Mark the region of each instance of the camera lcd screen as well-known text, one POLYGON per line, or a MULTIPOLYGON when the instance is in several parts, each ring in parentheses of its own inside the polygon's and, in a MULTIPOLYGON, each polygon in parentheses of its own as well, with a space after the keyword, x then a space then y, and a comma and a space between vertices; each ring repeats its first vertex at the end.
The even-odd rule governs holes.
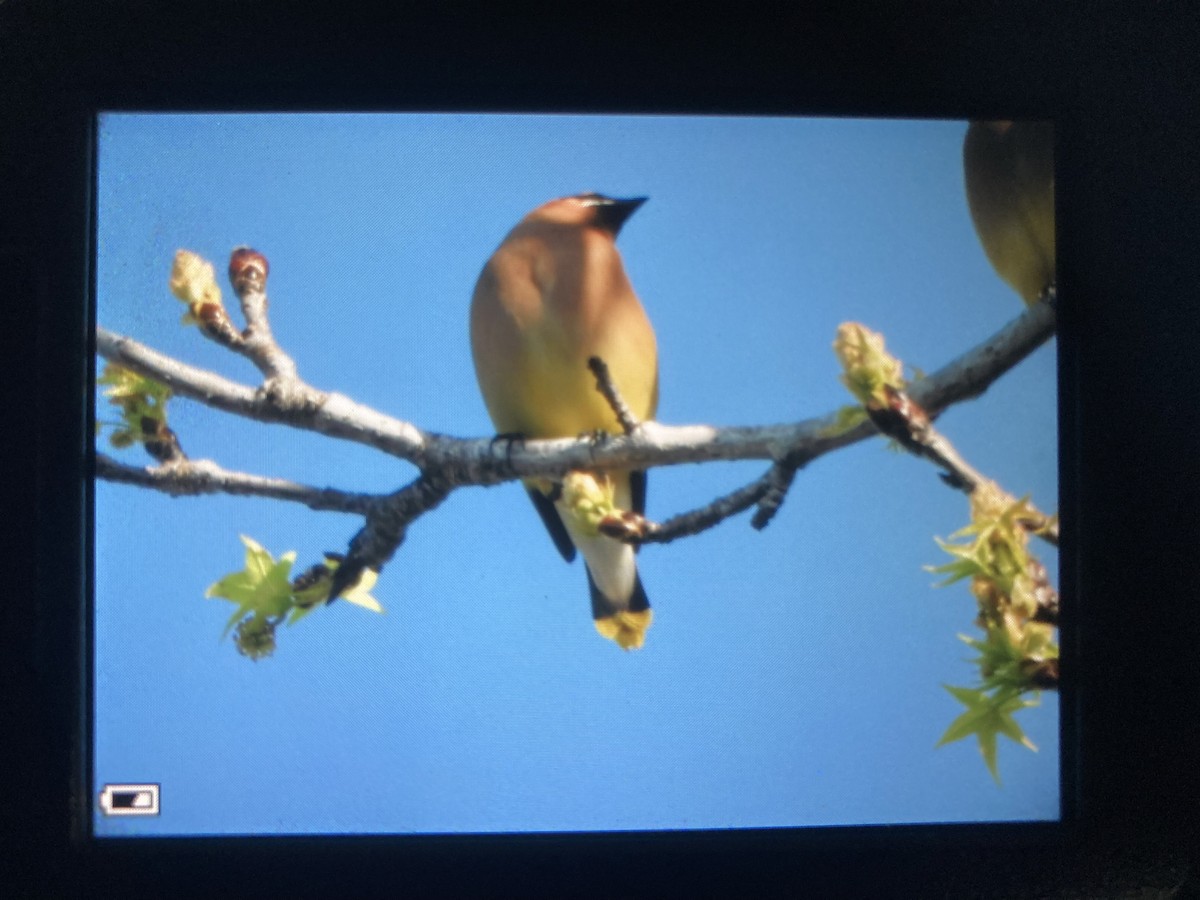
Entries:
MULTIPOLYGON (((360 512, 314 507, 385 499, 418 479, 419 467, 388 448, 257 414, 273 384, 247 345, 246 318, 226 272, 234 248, 251 246, 263 261, 270 338, 303 383, 441 439, 487 439, 511 429, 491 416, 477 373, 480 355, 540 360, 534 374, 491 389, 574 439, 575 410, 554 387, 574 377, 579 333, 604 332, 617 384, 642 408, 656 376, 653 422, 746 440, 757 429, 821 420, 828 436, 867 421, 847 383, 847 344, 877 334, 911 391, 1045 302, 1000 277, 1012 245, 981 242, 963 174, 966 121, 534 114, 242 114, 109 112, 97 119, 95 264, 97 472, 94 488, 92 826, 97 837, 643 831, 1057 820, 1060 815, 1060 731, 1051 600, 1058 583, 1056 548, 1032 527, 1012 526, 1020 571, 980 531, 1014 520, 972 514, 972 501, 943 465, 876 434, 803 461, 766 528, 751 527, 757 504, 698 533, 640 547, 634 561, 652 614, 632 621, 628 649, 597 625, 583 556, 566 562, 519 481, 458 487, 410 522, 389 560, 335 603, 313 602, 298 577, 346 550, 365 523, 360 512), (529 213, 560 197, 585 206, 647 197, 614 227, 585 223, 610 268, 617 259, 646 317, 616 321, 587 254, 573 257, 550 237, 485 285, 480 273, 529 213), (108 352, 123 337, 156 354, 176 388, 108 352), (236 411, 197 388, 209 375, 249 400, 236 411), (986 555, 1010 580, 940 567, 986 555), (497 321, 511 325, 517 345, 478 336, 497 321), (472 302, 495 304, 473 338, 472 302), (636 330, 642 352, 619 349, 636 330), (524 321, 526 298, 545 320, 524 321), (657 362, 643 358, 649 327, 657 362)), ((1059 505, 1056 347, 1053 337, 935 417, 936 433, 1012 502, 1052 517, 1059 505)), ((652 530, 763 479, 781 459, 762 454, 647 466, 644 520, 652 530)), ((626 470, 531 484, 611 559, 622 552, 596 521, 622 512, 626 470)), ((491 456, 535 446, 510 433, 491 456)))

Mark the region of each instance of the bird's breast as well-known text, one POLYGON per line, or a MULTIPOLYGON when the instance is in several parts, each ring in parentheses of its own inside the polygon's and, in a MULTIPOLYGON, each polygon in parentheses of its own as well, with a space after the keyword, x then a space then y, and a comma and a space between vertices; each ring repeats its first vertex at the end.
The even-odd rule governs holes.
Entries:
POLYGON ((613 242, 601 235, 576 234, 569 240, 547 241, 538 234, 507 241, 489 262, 478 282, 472 308, 472 337, 477 373, 491 417, 499 430, 519 432, 535 437, 574 436, 591 430, 620 430, 614 414, 598 390, 587 361, 596 355, 605 361, 623 398, 638 418, 653 418, 657 392, 657 362, 654 332, 628 279, 613 242))

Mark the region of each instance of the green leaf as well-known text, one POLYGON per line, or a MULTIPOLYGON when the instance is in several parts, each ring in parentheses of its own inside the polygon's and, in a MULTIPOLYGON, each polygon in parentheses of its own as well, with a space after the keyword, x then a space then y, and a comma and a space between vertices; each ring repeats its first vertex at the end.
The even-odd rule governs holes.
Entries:
POLYGON ((274 561, 270 553, 255 541, 244 534, 238 536, 246 548, 245 565, 246 572, 252 574, 255 578, 256 582, 266 578, 274 561))
POLYGON ((978 731, 980 714, 979 710, 968 710, 954 720, 936 744, 935 748, 943 746, 963 739, 978 731))
POLYGON ((946 541, 936 537, 935 541, 943 551, 955 558, 951 561, 937 566, 926 566, 926 570, 934 574, 942 574, 948 576, 935 586, 942 587, 953 584, 966 578, 987 574, 989 567, 982 545, 977 541, 959 544, 946 541))
POLYGON ((966 634, 959 633, 957 636, 958 639, 975 649, 982 651, 986 648, 985 642, 966 634))
POLYGON ((278 616, 287 612, 293 604, 289 575, 293 560, 284 556, 279 562, 274 564, 259 588, 259 611, 269 616, 278 616))
MULTIPOLYGON (((1038 699, 1023 700, 1021 688, 1007 686, 999 687, 990 693, 986 690, 944 685, 945 689, 959 702, 968 707, 951 724, 935 746, 939 747, 975 735, 984 761, 996 782, 1000 784, 997 759, 997 735, 1001 734, 1033 751, 1037 749, 1013 718, 1013 713, 1027 707, 1037 705, 1038 699)), ((975 640, 974 644, 983 644, 975 640)))
POLYGON ((228 574, 207 588, 205 592, 205 597, 227 599, 240 604, 248 604, 253 602, 256 585, 248 573, 242 571, 228 574))
POLYGON ((148 438, 147 430, 144 426, 146 419, 155 424, 149 427, 150 432, 158 433, 158 426, 165 425, 167 402, 172 395, 170 388, 160 382, 109 362, 96 382, 108 388, 103 392, 109 403, 121 409, 121 424, 116 435, 110 436, 110 441, 116 448, 124 448, 148 438))
POLYGON ((289 627, 316 610, 320 604, 312 604, 310 605, 297 605, 293 607, 288 615, 286 623, 289 627))
POLYGON ((979 749, 992 776, 998 785, 1002 784, 998 771, 997 760, 997 746, 995 730, 980 730, 978 737, 979 749))
MULTIPOLYGON (((318 566, 297 580, 297 584, 308 584, 299 591, 293 589, 291 573, 297 554, 293 551, 286 552, 277 560, 260 544, 246 535, 239 535, 246 550, 244 569, 227 574, 206 589, 204 596, 232 601, 238 606, 227 622, 223 634, 224 638, 236 626, 238 651, 255 658, 270 654, 275 649, 275 628, 281 622, 293 624, 324 604, 329 590, 331 574, 338 566, 337 558, 326 557, 324 566, 318 566), (311 578, 314 572, 321 575, 314 583, 311 578)), ((377 580, 377 573, 367 568, 356 584, 346 589, 341 596, 352 603, 382 614, 383 608, 368 592, 377 580)))
POLYGON ((982 690, 943 685, 946 690, 968 709, 954 720, 934 747, 939 747, 962 739, 978 731, 980 718, 986 714, 989 698, 982 690))
POLYGON ((237 604, 238 608, 226 625, 225 634, 238 622, 251 613, 266 617, 276 617, 284 614, 292 607, 292 596, 288 577, 295 557, 294 553, 286 553, 277 562, 264 548, 251 538, 242 534, 241 539, 246 548, 245 567, 242 571, 229 573, 207 588, 204 595, 208 598, 226 599, 237 604))
POLYGON ((1013 718, 1011 713, 999 712, 997 716, 997 729, 999 733, 1035 752, 1039 749, 1026 735, 1013 718))
POLYGON ((943 687, 959 701, 969 708, 977 707, 984 703, 988 699, 986 694, 982 690, 944 685, 943 687))

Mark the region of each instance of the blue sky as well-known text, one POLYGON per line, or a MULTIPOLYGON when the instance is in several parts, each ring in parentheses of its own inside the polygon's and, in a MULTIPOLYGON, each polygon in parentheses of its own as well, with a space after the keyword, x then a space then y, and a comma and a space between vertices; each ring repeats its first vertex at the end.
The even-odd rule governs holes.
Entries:
MULTIPOLYGON (((770 826, 1039 819, 1058 817, 1057 696, 1019 718, 1040 753, 1001 742, 998 788, 971 741, 933 748, 961 707, 940 687, 977 678, 957 633, 973 634, 974 602, 965 586, 935 590, 924 566, 945 561, 934 541, 967 523, 966 498, 941 486, 932 467, 872 440, 820 459, 801 472, 776 521, 757 533, 744 515, 696 538, 644 549, 638 561, 656 616, 643 650, 625 653, 592 629, 583 564, 563 564, 518 484, 462 490, 416 524, 375 588, 384 616, 339 602, 280 632, 276 655, 255 664, 220 635, 232 607, 203 593, 219 577, 242 566, 244 533, 277 555, 295 549, 301 568, 346 545, 361 520, 275 502, 233 497, 177 498, 107 482, 96 485, 96 782, 161 782, 160 818, 94 819, 98 834, 492 831, 770 826)), ((269 257, 272 328, 306 380, 428 429, 469 438, 493 433, 474 378, 466 329, 470 295, 481 265, 520 216, 549 198, 587 191, 651 198, 625 225, 618 246, 659 337, 662 423, 771 424, 821 415, 848 402, 830 346, 839 322, 856 319, 885 334, 890 350, 930 372, 1017 316, 1022 304, 991 270, 972 231, 962 190, 962 122, 642 117, 109 115, 99 128, 97 303, 99 324, 193 364, 254 385, 256 370, 179 322, 185 308, 166 289, 174 251, 191 248, 224 270, 231 248, 248 243, 269 257)), ((1046 509, 1057 509, 1055 351, 1051 343, 939 424, 975 467, 1046 509)), ((414 477, 410 464, 348 443, 223 415, 176 398, 169 417, 187 453, 233 469, 351 490, 387 493, 414 477)), ((763 462, 657 468, 650 475, 648 515, 664 520, 759 476, 763 462)), ((149 461, 140 450, 114 451, 100 447, 137 466, 149 461)), ((1056 555, 1036 547, 1053 573, 1056 555)))

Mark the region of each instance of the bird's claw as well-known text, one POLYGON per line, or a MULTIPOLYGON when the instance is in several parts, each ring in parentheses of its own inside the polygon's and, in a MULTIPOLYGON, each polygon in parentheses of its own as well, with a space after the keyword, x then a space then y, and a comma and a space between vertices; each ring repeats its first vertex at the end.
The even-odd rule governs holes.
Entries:
POLYGON ((587 440, 594 445, 599 445, 604 443, 610 436, 608 432, 602 429, 593 429, 595 430, 586 431, 579 434, 578 438, 582 440, 587 440))
POLYGON ((511 467, 511 458, 512 450, 514 445, 519 445, 523 448, 526 441, 525 435, 517 432, 509 432, 495 435, 491 440, 489 444, 489 452, 492 452, 497 444, 501 442, 505 442, 504 456, 506 466, 511 467))
POLYGON ((594 460, 594 451, 598 448, 604 445, 611 436, 610 433, 602 429, 594 429, 594 430, 583 432, 578 435, 578 439, 588 441, 590 457, 594 460))

